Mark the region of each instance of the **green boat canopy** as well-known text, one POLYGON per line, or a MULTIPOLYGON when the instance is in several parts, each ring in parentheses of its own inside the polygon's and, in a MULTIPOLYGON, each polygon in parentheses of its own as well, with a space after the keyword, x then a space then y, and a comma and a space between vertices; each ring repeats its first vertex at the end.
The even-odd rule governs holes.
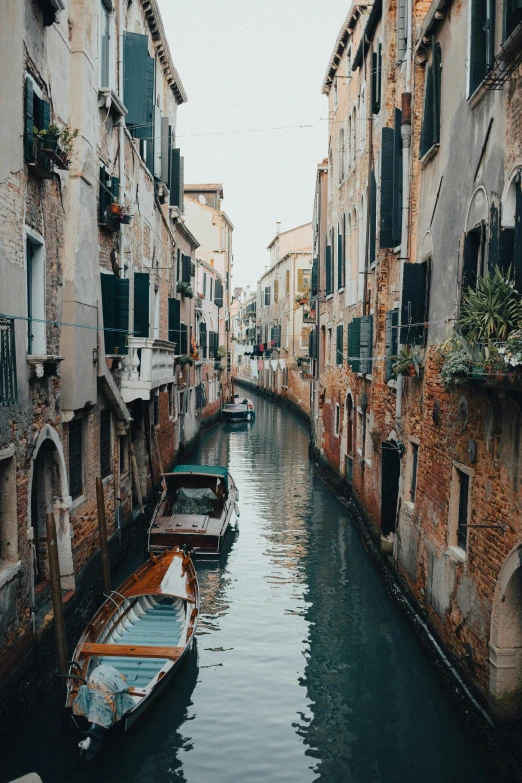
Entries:
POLYGON ((219 477, 224 480, 227 491, 228 491, 228 471, 226 468, 219 466, 197 465, 178 465, 173 469, 173 474, 193 473, 194 474, 206 475, 219 477))

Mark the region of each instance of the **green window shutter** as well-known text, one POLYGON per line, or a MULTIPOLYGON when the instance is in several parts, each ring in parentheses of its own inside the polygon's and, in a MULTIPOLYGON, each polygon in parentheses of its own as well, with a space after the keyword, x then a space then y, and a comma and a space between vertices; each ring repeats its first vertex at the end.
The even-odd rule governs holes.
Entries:
POLYGON ((25 161, 30 162, 34 161, 33 138, 33 127, 35 124, 33 114, 34 93, 33 88, 33 81, 30 77, 26 77, 25 88, 25 101, 24 124, 24 147, 25 161))
POLYGON ((375 263, 376 257, 376 236, 377 228, 376 224, 377 196, 376 179, 373 170, 370 173, 370 201, 369 208, 370 206, 369 223, 369 264, 371 265, 375 263))
POLYGON ((147 56, 146 102, 146 124, 142 130, 136 129, 136 135, 137 137, 146 139, 146 164, 150 173, 154 176, 154 161, 155 157, 154 153, 155 143, 155 106, 154 95, 155 59, 147 56))
POLYGON ((168 298, 168 340, 175 344, 175 353, 179 354, 180 342, 180 301, 175 298, 168 298))
POLYGON ((472 230, 466 234, 464 238, 463 257, 461 281, 461 290, 464 292, 468 287, 476 285, 478 263, 478 259, 480 251, 480 232, 476 230, 472 230))
POLYGON ((312 264, 311 287, 311 293, 315 295, 318 291, 318 259, 316 256, 313 260, 312 264))
POLYGON ((338 288, 342 288, 344 285, 344 279, 343 250, 343 236, 340 224, 338 227, 337 248, 337 278, 338 288))
POLYGON ((180 205, 179 207, 181 212, 184 213, 184 157, 182 156, 180 160, 180 190, 179 199, 180 205))
POLYGON ((382 43, 379 43, 378 48, 378 59, 377 64, 378 62, 377 83, 377 89, 379 108, 379 112, 381 107, 382 85, 382 43))
POLYGON ((328 244, 326 247, 326 297, 332 293, 332 267, 331 250, 331 246, 328 244))
POLYGON ((380 248, 389 248, 393 247, 392 217, 393 215, 393 179, 394 157, 394 132, 392 128, 382 128, 381 161, 381 193, 380 216, 380 248))
POLYGON ((381 71, 382 67, 382 44, 379 44, 377 52, 372 53, 371 91, 371 108, 372 114, 377 114, 380 112, 381 104, 381 93, 382 75, 381 71))
POLYGON ((494 35, 494 27, 493 14, 491 20, 488 17, 488 0, 472 0, 471 7, 471 28, 470 35, 471 39, 470 56, 470 92, 473 93, 483 80, 488 68, 488 64, 492 62, 491 52, 494 35), (491 23, 491 29, 488 28, 491 23))
POLYGON ((182 323, 180 326, 180 355, 188 355, 188 326, 182 323))
POLYGON ((190 284, 191 282, 191 257, 184 254, 182 256, 182 282, 190 284))
POLYGON ((519 293, 522 291, 522 196, 521 179, 519 174, 516 183, 516 199, 515 220, 514 243, 513 266, 515 284, 519 293))
POLYGON ((373 316, 361 316, 360 323, 360 372, 364 374, 372 374, 373 336, 373 316))
POLYGON ((115 278, 113 274, 101 274, 102 309, 104 330, 105 348, 105 354, 114 354, 115 338, 115 331, 109 331, 115 329, 115 278))
POLYGON ((216 280, 215 284, 214 301, 215 305, 219 308, 223 308, 223 285, 220 280, 216 280))
POLYGON ((149 274, 136 272, 134 274, 134 336, 139 337, 149 337, 149 305, 150 279, 149 274))
POLYGON ((161 117, 161 167, 160 180, 168 187, 170 187, 171 147, 172 128, 169 124, 169 117, 161 117))
POLYGON ((498 206, 492 202, 490 212, 489 233, 488 252, 488 268, 491 273, 496 266, 500 266, 500 246, 499 223, 499 211, 498 206))
POLYGON ((179 207, 181 206, 180 195, 181 171, 181 163, 180 148, 174 148, 171 152, 171 171, 170 194, 170 205, 179 207))
POLYGON ((398 331, 397 327, 399 320, 399 313, 398 308, 390 311, 386 312, 385 351, 386 358, 385 371, 385 380, 388 381, 393 378, 393 361, 392 357, 396 356, 398 352, 398 331))
POLYGON ((402 145, 401 130, 402 112, 395 107, 394 114, 394 147, 393 170, 393 206, 392 229, 394 247, 401 243, 402 229, 402 192, 403 186, 402 179, 403 175, 402 170, 402 145))
POLYGON ((317 359, 317 347, 316 330, 314 326, 309 333, 308 342, 308 352, 309 358, 317 359))
POLYGON ((424 107, 420 141, 420 148, 419 157, 423 158, 425 154, 429 151, 433 144, 433 113, 434 109, 433 102, 433 75, 431 66, 426 66, 425 73, 424 107))
POLYGON ((42 99, 40 99, 38 107, 38 121, 36 124, 39 130, 47 130, 50 124, 51 118, 51 108, 50 103, 42 99))
POLYGON ((205 322, 200 322, 200 344, 201 358, 206 360, 207 356, 207 327, 205 322))
POLYGON ((432 39, 433 47, 433 96, 434 100, 433 123, 433 137, 434 143, 440 143, 440 125, 441 103, 441 80, 442 62, 441 49, 440 45, 435 42, 435 38, 432 39))
POLYGON ((120 181, 118 177, 112 176, 111 179, 111 189, 112 199, 114 203, 119 203, 120 193, 120 181))
POLYGON ((123 330, 114 333, 114 344, 118 349, 119 354, 128 354, 128 346, 127 342, 129 325, 130 293, 130 279, 114 278, 115 300, 115 318, 114 325, 116 330, 123 330))
POLYGON ((157 106, 154 106, 154 123, 153 127, 154 157, 154 167, 151 171, 156 179, 161 181, 162 177, 162 145, 163 139, 162 135, 163 131, 161 111, 157 106))
POLYGON ((348 363, 354 373, 358 373, 360 370, 360 346, 361 324, 361 318, 354 318, 350 323, 348 327, 348 363))
POLYGON ((400 341, 402 345, 421 345, 426 343, 426 329, 424 325, 428 318, 428 265, 426 261, 420 263, 404 263, 401 318, 400 341))
POLYGON ((148 59, 148 36, 124 31, 123 36, 124 82, 124 103, 128 111, 126 122, 127 126, 142 125, 147 122, 147 98, 148 76, 147 63, 148 59))
POLYGON ((344 334, 343 325, 341 324, 337 326, 336 341, 336 365, 342 365, 343 361, 343 344, 344 334))

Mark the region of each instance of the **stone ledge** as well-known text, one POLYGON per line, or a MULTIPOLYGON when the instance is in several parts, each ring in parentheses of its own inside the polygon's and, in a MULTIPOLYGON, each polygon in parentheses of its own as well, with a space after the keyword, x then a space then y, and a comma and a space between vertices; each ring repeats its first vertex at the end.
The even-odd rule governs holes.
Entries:
POLYGON ((11 563, 4 561, 0 561, 0 589, 8 582, 12 580, 21 569, 21 561, 11 563))

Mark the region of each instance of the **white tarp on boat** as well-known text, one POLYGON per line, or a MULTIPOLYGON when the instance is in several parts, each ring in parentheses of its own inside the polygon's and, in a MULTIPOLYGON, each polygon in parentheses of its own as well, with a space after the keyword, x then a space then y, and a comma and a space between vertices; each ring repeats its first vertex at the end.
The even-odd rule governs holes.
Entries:
POLYGON ((173 514, 208 514, 214 510, 214 503, 216 500, 216 496, 212 490, 208 488, 182 488, 178 489, 176 500, 173 507, 173 514))

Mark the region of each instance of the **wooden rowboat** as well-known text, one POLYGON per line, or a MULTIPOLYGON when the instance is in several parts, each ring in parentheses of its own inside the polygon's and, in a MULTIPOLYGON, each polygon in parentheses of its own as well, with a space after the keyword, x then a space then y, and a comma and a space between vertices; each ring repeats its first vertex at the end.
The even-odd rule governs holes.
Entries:
POLYGON ((79 745, 91 757, 95 755, 107 730, 114 727, 129 728, 172 678, 193 643, 199 613, 199 591, 195 569, 189 554, 178 548, 153 556, 111 594, 95 615, 82 635, 75 650, 69 671, 66 706, 78 726, 87 728, 87 739, 79 745))
POLYGON ((163 493, 151 520, 148 543, 149 551, 159 552, 172 547, 187 545, 198 556, 215 556, 221 553, 229 530, 233 513, 239 516, 237 502, 239 495, 235 482, 226 468, 218 466, 178 465, 172 473, 163 475, 163 493))

